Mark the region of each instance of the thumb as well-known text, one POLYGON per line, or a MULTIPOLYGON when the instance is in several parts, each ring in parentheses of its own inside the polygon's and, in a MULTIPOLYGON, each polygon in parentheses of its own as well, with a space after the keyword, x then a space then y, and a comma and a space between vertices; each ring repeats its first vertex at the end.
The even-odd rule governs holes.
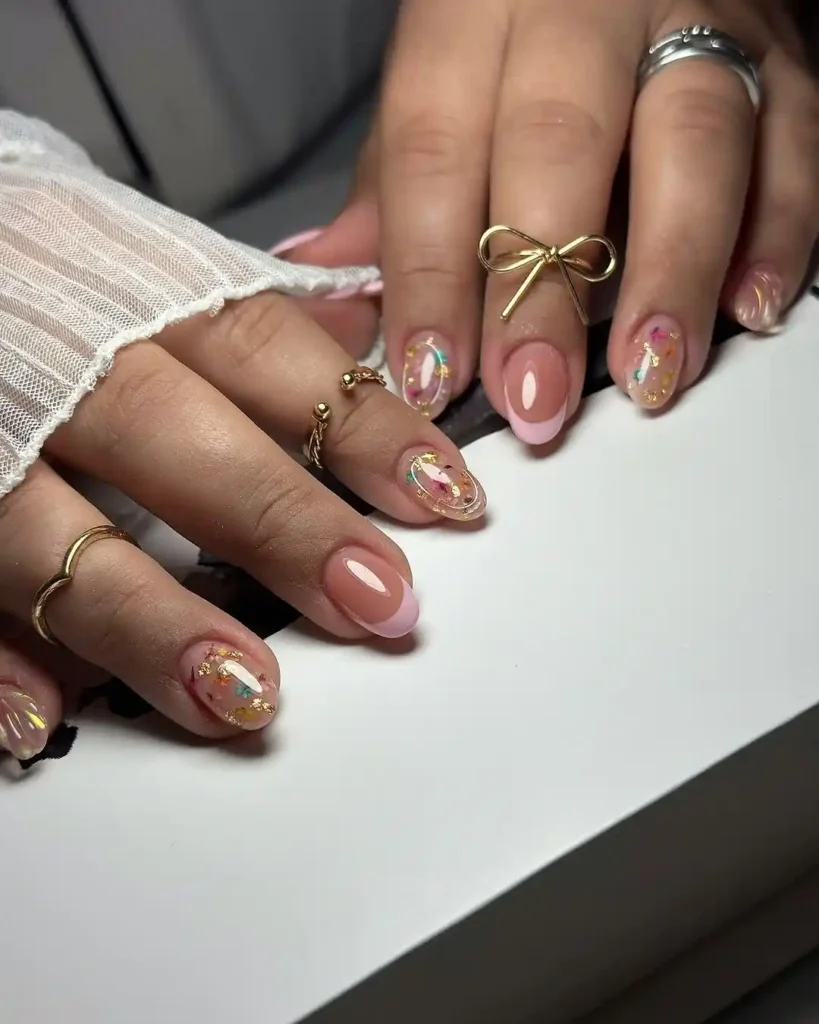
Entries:
MULTIPOLYGON (((274 247, 272 253, 293 262, 328 267, 373 265, 378 263, 380 252, 380 233, 377 188, 377 130, 373 130, 362 151, 352 189, 345 207, 336 219, 326 227, 305 232, 274 247)), ((321 298, 297 300, 300 306, 352 356, 357 359, 368 353, 378 336, 380 323, 380 311, 377 300, 381 292, 380 282, 358 290, 338 292, 321 298)))

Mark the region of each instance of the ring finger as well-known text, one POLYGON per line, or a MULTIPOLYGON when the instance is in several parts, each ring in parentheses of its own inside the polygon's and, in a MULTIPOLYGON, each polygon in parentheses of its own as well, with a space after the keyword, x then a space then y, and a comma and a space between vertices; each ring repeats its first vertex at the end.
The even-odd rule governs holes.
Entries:
MULTIPOLYGON (((708 356, 718 303, 742 221, 751 169, 755 130, 754 111, 741 77, 713 60, 682 60, 656 74, 647 83, 635 106, 631 155, 631 197, 627 258, 620 296, 610 337, 609 364, 612 376, 642 408, 657 409, 668 403, 678 387, 690 386, 702 372, 708 356)), ((657 29, 660 36, 681 26, 670 22, 657 29)))
MULTIPOLYGON (((579 236, 600 232, 605 226, 612 184, 629 122, 633 82, 624 56, 633 19, 618 19, 610 4, 574 4, 570 10, 559 0, 525 6, 513 27, 495 132, 491 195, 492 222, 506 224, 558 249, 579 236), (578 76, 579 65, 591 69, 578 76)), ((508 419, 516 435, 527 444, 540 445, 552 440, 580 403, 586 359, 585 329, 561 275, 549 268, 505 324, 500 315, 522 280, 491 274, 487 282, 481 376, 492 403, 508 419)))

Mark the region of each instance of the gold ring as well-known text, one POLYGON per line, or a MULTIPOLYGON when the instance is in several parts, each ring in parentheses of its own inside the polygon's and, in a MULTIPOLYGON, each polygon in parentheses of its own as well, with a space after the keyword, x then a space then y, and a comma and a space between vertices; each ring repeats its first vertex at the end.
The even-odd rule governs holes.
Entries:
POLYGON ((588 327, 589 319, 572 280, 572 274, 591 284, 603 282, 615 272, 617 265, 617 254, 613 243, 606 237, 599 235, 584 235, 559 248, 542 242, 515 229, 504 225, 497 225, 485 231, 479 243, 478 258, 486 270, 492 273, 504 274, 530 268, 528 275, 501 314, 501 320, 507 321, 546 267, 556 267, 560 273, 582 323, 588 327), (494 257, 490 255, 489 246, 491 239, 500 234, 508 234, 525 243, 525 247, 502 252, 494 257), (595 245, 609 257, 604 269, 598 270, 588 260, 576 255, 576 251, 595 245))
POLYGON ((31 622, 40 637, 54 645, 58 643, 49 627, 45 614, 47 601, 55 592, 72 582, 78 559, 85 549, 97 541, 108 538, 123 540, 139 548, 138 542, 127 532, 114 526, 102 525, 90 529, 81 534, 71 545, 66 552, 59 572, 46 581, 38 590, 33 599, 31 613, 31 622))
MULTIPOLYGON (((319 402, 312 411, 313 425, 305 449, 306 458, 318 469, 323 469, 321 458, 325 434, 332 417, 332 408, 327 402, 319 402)), ((379 372, 369 367, 356 366, 351 370, 342 374, 339 380, 339 384, 342 391, 349 394, 359 383, 374 383, 386 388, 386 380, 379 372)))

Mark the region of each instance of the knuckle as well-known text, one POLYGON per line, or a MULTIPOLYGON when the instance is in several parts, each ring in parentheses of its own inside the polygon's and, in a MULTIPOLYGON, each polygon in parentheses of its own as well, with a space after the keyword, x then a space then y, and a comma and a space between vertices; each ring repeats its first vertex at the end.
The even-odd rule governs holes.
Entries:
POLYGON ((120 660, 124 639, 133 633, 134 624, 144 621, 144 612, 146 597, 146 584, 142 577, 134 573, 120 572, 105 575, 112 582, 111 586, 83 588, 82 612, 87 649, 93 656, 93 660, 103 665, 115 663, 120 660))
POLYGON ((229 369, 237 373, 252 371, 256 366, 269 365, 270 353, 280 346, 282 339, 293 333, 297 328, 298 311, 293 304, 280 297, 266 293, 232 305, 223 312, 219 328, 222 333, 220 340, 220 352, 229 365, 229 369))
POLYGON ((471 262, 468 268, 453 255, 452 248, 433 241, 416 243, 395 255, 395 273, 405 284, 422 293, 440 289, 457 292, 472 287, 473 277, 471 262))
POLYGON ((247 521, 246 535, 243 539, 243 545, 253 558, 277 559, 278 549, 286 547, 287 539, 299 531, 304 532, 302 515, 309 504, 309 499, 293 468, 282 466, 274 469, 257 481, 251 488, 246 498, 246 506, 249 510, 247 521))
POLYGON ((384 395, 381 388, 370 385, 357 389, 352 403, 344 409, 344 415, 336 422, 328 452, 328 460, 337 462, 350 453, 358 460, 369 459, 370 455, 383 451, 384 437, 384 395))
POLYGON ((667 110, 667 123, 669 132, 677 134, 685 145, 695 144, 703 146, 725 148, 727 144, 733 146, 735 138, 743 136, 749 124, 750 106, 740 94, 732 95, 703 88, 685 88, 675 92, 669 100, 667 110))
POLYGON ((384 150, 388 162, 401 168, 407 176, 418 178, 456 177, 470 170, 469 156, 456 118, 441 117, 436 122, 424 114, 407 119, 384 138, 384 150))
POLYGON ((575 163, 598 154, 605 145, 606 133, 600 121, 591 113, 575 102, 552 99, 536 99, 523 104, 507 115, 500 129, 510 161, 535 159, 539 162, 554 165, 575 163))
POLYGON ((134 436, 138 436, 141 444, 148 443, 155 432, 159 432, 168 419, 168 411, 183 405, 183 378, 175 371, 176 363, 168 358, 145 358, 148 347, 136 346, 120 353, 112 371, 88 402, 78 410, 77 421, 85 424, 84 438, 112 457, 125 443, 132 445, 134 436))

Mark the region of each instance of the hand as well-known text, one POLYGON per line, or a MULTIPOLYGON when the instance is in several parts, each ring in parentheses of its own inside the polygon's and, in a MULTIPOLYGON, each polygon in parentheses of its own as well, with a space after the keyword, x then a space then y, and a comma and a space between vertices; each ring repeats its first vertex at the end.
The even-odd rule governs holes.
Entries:
MULTIPOLYGON (((377 123, 351 204, 327 231, 292 254, 293 259, 314 263, 347 247, 383 265, 385 325, 391 369, 405 384, 405 398, 434 416, 480 372, 488 396, 522 441, 536 445, 550 441, 578 409, 586 364, 586 333, 559 274, 546 272, 507 324, 499 317, 523 276, 491 274, 485 283, 476 259, 477 241, 487 224, 506 224, 559 247, 582 235, 605 232, 616 174, 625 153, 630 169, 630 213, 622 282, 609 340, 608 361, 613 380, 641 406, 656 410, 697 380, 706 365, 716 312, 720 305, 751 331, 770 331, 798 292, 819 227, 819 91, 805 64, 789 5, 766 0, 404 0, 377 123), (759 61, 765 101, 757 119, 740 76, 709 60, 684 60, 657 73, 637 96, 636 68, 646 45, 665 34, 693 24, 708 24, 732 34, 759 61), (442 376, 428 375, 444 359, 442 376)), ((589 302, 588 289, 578 282, 580 299, 589 302)))
MULTIPOLYGON (((375 383, 361 383, 345 394, 338 383, 351 364, 350 357, 287 299, 268 293, 230 305, 216 317, 195 317, 120 352, 110 373, 47 443, 46 454, 0 505, 0 612, 26 623, 37 587, 58 571, 64 553, 79 534, 106 521, 54 468, 56 463, 114 485, 198 545, 244 569, 330 633, 350 640, 373 634, 394 638, 411 631, 419 614, 408 565, 399 547, 290 458, 286 451, 300 448, 311 427, 311 410, 320 401, 331 403, 333 413, 321 451, 324 462, 337 478, 374 506, 408 524, 477 517, 483 511, 483 491, 465 469, 458 450, 440 431, 375 383), (464 493, 476 500, 466 511, 464 493)), ((143 552, 122 540, 104 539, 85 549, 71 583, 51 597, 46 607, 48 626, 68 651, 122 679, 168 717, 200 736, 220 737, 266 725, 275 713, 279 688, 279 667, 267 646, 232 618, 184 588, 143 552)), ((62 714, 62 699, 54 674, 21 656, 15 638, 0 643, 0 744, 22 759, 38 752, 62 714)))

